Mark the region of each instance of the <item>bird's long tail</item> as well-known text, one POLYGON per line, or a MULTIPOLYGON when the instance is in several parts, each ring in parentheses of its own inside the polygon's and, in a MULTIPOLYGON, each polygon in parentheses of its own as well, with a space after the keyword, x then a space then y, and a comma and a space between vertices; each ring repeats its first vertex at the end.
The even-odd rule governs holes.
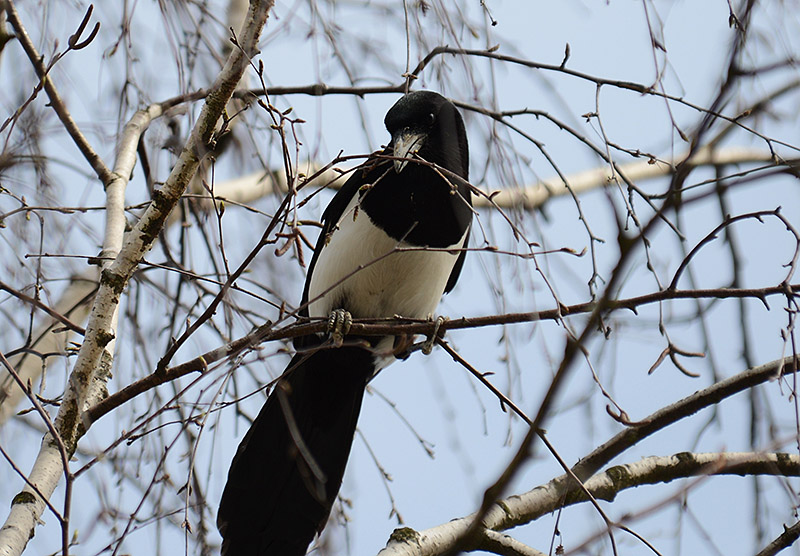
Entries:
POLYGON ((323 349, 310 354, 297 354, 275 387, 241 443, 233 460, 219 509, 217 524, 223 537, 222 556, 303 556, 315 534, 323 528, 339 490, 352 443, 366 385, 375 370, 373 354, 364 348, 345 346, 337 349, 323 349))

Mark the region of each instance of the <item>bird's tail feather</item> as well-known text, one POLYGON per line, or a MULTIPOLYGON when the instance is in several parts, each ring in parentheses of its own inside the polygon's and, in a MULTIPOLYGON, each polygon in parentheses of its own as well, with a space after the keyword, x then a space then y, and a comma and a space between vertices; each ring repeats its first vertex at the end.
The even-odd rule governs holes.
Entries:
POLYGON ((323 528, 337 495, 351 447, 365 388, 375 369, 373 354, 363 347, 346 346, 336 349, 322 349, 310 354, 297 354, 275 387, 241 443, 233 460, 219 510, 217 524, 223 536, 222 556, 303 556, 316 533, 323 528))

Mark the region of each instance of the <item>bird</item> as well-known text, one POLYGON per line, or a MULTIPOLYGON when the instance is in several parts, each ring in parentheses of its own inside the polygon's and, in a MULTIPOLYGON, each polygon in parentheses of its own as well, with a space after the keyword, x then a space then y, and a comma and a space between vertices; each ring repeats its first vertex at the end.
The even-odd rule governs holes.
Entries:
POLYGON ((464 121, 455 104, 437 92, 420 90, 403 95, 387 112, 384 122, 392 141, 356 168, 322 213, 322 227, 308 269, 299 312, 302 317, 328 319, 330 333, 299 337, 294 342, 296 353, 273 388, 234 455, 218 511, 217 525, 222 537, 222 556, 303 556, 316 535, 324 529, 341 485, 367 384, 384 366, 411 353, 408 337, 355 337, 346 335, 352 320, 401 316, 410 319, 431 319, 443 294, 452 290, 463 268, 473 213, 469 177, 469 150, 464 121))

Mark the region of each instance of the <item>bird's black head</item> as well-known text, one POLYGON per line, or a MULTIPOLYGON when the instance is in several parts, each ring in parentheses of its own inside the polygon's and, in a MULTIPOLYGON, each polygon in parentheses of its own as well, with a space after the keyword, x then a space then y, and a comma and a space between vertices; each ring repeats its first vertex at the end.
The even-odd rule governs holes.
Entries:
MULTIPOLYGON (((465 127, 461 116, 454 104, 439 94, 431 91, 416 91, 403 96, 388 112, 384 121, 387 129, 392 135, 392 154, 397 157, 411 158, 415 155, 446 168, 468 180, 468 145, 465 127)), ((394 169, 399 173, 407 166, 408 160, 396 160, 394 169)))

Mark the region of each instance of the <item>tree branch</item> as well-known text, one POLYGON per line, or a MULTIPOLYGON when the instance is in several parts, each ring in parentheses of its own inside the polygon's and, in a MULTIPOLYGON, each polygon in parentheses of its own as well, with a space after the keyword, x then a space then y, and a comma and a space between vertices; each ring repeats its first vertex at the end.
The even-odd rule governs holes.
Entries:
MULTIPOLYGON (((35 329, 31 336, 32 342, 29 348, 43 354, 64 353, 66 349, 70 330, 82 335, 86 331, 76 323, 83 323, 88 314, 90 306, 87 300, 96 290, 99 272, 96 267, 80 275, 70 278, 70 284, 61 295, 52 309, 43 305, 34 298, 30 298, 10 289, 4 284, 0 283, 0 287, 26 303, 39 307, 51 317, 35 329), (52 330, 58 322, 70 329, 57 333, 52 330)), ((16 382, 8 372, 4 371, 0 383, 0 427, 4 424, 14 413, 21 400, 25 398, 25 392, 17 386, 16 382)), ((35 382, 42 373, 43 367, 49 363, 50 358, 43 360, 28 352, 11 359, 24 383, 35 382)))
MULTIPOLYGON (((34 68, 37 75, 43 83, 51 105, 69 134, 102 183, 106 186, 112 178, 111 172, 99 155, 89 143, 72 117, 48 73, 50 68, 45 66, 44 59, 37 51, 33 42, 22 24, 13 2, 9 0, 5 0, 3 7, 7 13, 8 21, 14 29, 16 36, 34 68)), ((88 40, 94 39, 94 31, 88 40)))
MULTIPOLYGON (((86 411, 85 417, 89 422, 93 422, 142 393, 162 384, 173 381, 188 374, 207 371, 211 364, 253 348, 264 342, 286 339, 323 332, 328 329, 325 319, 317 322, 294 324, 280 328, 269 322, 259 327, 251 333, 162 372, 154 372, 104 399, 86 411)), ((760 289, 670 290, 666 290, 633 298, 608 301, 608 310, 625 309, 635 311, 637 307, 670 299, 735 298, 755 298, 766 304, 766 297, 772 295, 784 295, 787 290, 800 293, 800 284, 786 286, 782 285, 760 289)), ((547 320, 557 320, 573 315, 590 313, 595 307, 594 301, 561 308, 529 313, 514 313, 476 317, 464 317, 445 321, 439 325, 438 331, 452 330, 547 320)), ((427 320, 415 322, 382 319, 377 322, 366 319, 354 319, 349 334, 360 336, 410 335, 419 334, 430 335, 436 332, 436 323, 427 320)))
MULTIPOLYGON (((620 492, 640 486, 657 484, 694 476, 743 475, 800 476, 800 456, 796 454, 740 452, 722 453, 696 453, 685 452, 669 456, 652 456, 633 463, 615 466, 586 480, 584 486, 591 495, 598 499, 613 501, 620 492)), ((483 518, 482 529, 494 531, 504 530, 531 522, 558 509, 587 501, 587 497, 580 487, 573 484, 565 490, 559 477, 524 494, 512 496, 496 502, 483 518)), ((465 535, 474 519, 475 514, 418 532, 408 528, 401 529, 402 534, 393 534, 379 556, 435 556, 447 553, 456 542, 466 540, 469 544, 459 546, 466 551, 484 549, 484 536, 480 536, 471 543, 465 535)))
POLYGON ((784 549, 792 545, 800 536, 800 522, 798 522, 789 527, 784 526, 784 532, 763 549, 756 554, 756 556, 773 556, 784 549))
MULTIPOLYGON (((191 197, 197 210, 213 211, 215 204, 221 202, 246 204, 269 195, 288 193, 288 188, 284 172, 259 172, 216 184, 213 198, 205 193, 191 197)), ((518 206, 530 210, 542 205, 549 199, 570 193, 559 176, 516 190, 500 190, 474 199, 476 206, 508 208, 518 206)), ((672 293, 660 292, 627 300, 611 301, 611 308, 634 308, 640 305, 666 299, 697 298, 756 297, 764 301, 765 296, 782 292, 772 289, 686 290, 672 293)), ((730 147, 712 150, 702 150, 689 161, 696 166, 741 164, 772 161, 774 156, 769 152, 759 149, 730 147)), ((541 320, 551 320, 559 317, 559 309, 534 313, 510 314, 489 317, 465 318, 444 323, 443 330, 541 320)), ((619 169, 636 182, 667 176, 683 158, 678 156, 670 161, 640 161, 619 165, 619 169)), ((339 188, 350 173, 330 166, 324 168, 308 161, 299 176, 308 176, 310 180, 305 186, 339 188)), ((130 139, 122 140, 120 144, 131 146, 125 156, 135 156, 134 130, 140 134, 151 121, 179 102, 174 99, 169 99, 137 114, 126 129, 131 135, 130 139)), ((574 193, 578 194, 608 185, 611 174, 609 167, 599 167, 565 177, 574 193)), ((429 333, 433 328, 429 323, 372 325, 360 329, 358 321, 353 331, 368 335, 380 335, 395 331, 399 333, 429 333)), ((188 372, 198 371, 222 357, 256 345, 252 340, 237 341, 194 359, 195 363, 188 372)), ((302 325, 277 330, 267 338, 261 332, 253 332, 262 341, 288 338, 298 335, 323 331, 320 325, 302 325)), ((174 371, 187 369, 186 364, 171 368, 158 382, 149 376, 141 380, 139 386, 150 385, 146 389, 176 378, 174 371)), ((0 411, 0 425, 23 397, 18 391, 13 400, 2 404, 0 411)), ((587 303, 567 307, 563 315, 590 312, 592 305, 587 303)), ((41 365, 33 365, 30 377, 35 378, 41 370, 41 365)), ((121 168, 115 170, 115 182, 128 164, 118 164, 121 168)), ((93 420, 105 413, 96 414, 92 409, 93 420)), ((168 224, 178 221, 171 215, 168 224)), ((28 377, 25 369, 21 368, 20 373, 28 377)), ((131 391, 141 392, 137 387, 131 391)), ((59 300, 57 307, 63 306, 59 300)), ((74 319, 81 322, 83 318, 74 319)))
MULTIPOLYGON (((482 208, 498 207, 533 210, 552 198, 570 194, 570 190, 563 185, 566 180, 574 194, 578 195, 588 191, 607 186, 621 173, 634 183, 670 175, 678 164, 685 162, 692 167, 761 163, 769 163, 772 168, 776 163, 773 153, 768 150, 742 147, 729 147, 711 150, 705 148, 686 161, 686 155, 679 155, 666 161, 650 159, 621 164, 614 169, 605 165, 563 177, 558 176, 516 189, 486 190, 486 196, 475 196, 474 206, 482 208)), ((218 183, 214 186, 215 198, 204 196, 198 199, 198 206, 207 211, 212 211, 215 202, 222 200, 245 204, 275 193, 284 194, 289 190, 281 172, 256 172, 248 175, 218 183)), ((349 172, 330 168, 315 177, 306 187, 322 186, 337 189, 342 186, 349 172)), ((316 163, 306 162, 305 175, 312 175, 321 168, 316 163)))
POLYGON ((506 534, 491 530, 486 530, 482 533, 483 537, 477 549, 504 556, 546 556, 545 553, 528 546, 521 542, 506 534))
MULTIPOLYGON (((81 418, 87 406, 97 402, 105 390, 104 370, 109 371, 110 361, 106 347, 114 340, 116 316, 121 294, 143 255, 149 250, 163 226, 169 213, 178 201, 208 148, 214 128, 256 49, 259 36, 273 2, 252 0, 244 29, 238 41, 241 48, 233 49, 209 94, 189 138, 164 186, 153 193, 152 202, 120 248, 111 243, 122 239, 124 217, 119 221, 114 214, 109 214, 106 228, 108 236, 104 242, 104 254, 115 254, 114 261, 102 270, 99 290, 91 311, 84 339, 55 422, 58 433, 70 456, 74 453, 78 440, 86 431, 81 418)), ((18 556, 25 548, 45 507, 44 502, 38 494, 26 488, 27 496, 16 496, 8 518, 0 533, 0 548, 7 556, 18 556)), ((29 478, 47 497, 51 496, 64 471, 57 441, 48 434, 45 438, 29 478)), ((115 205, 124 199, 124 188, 135 160, 136 141, 121 149, 114 169, 125 167, 128 171, 115 173, 113 182, 119 183, 119 187, 108 187, 108 202, 115 205)), ((147 111, 139 111, 125 128, 124 135, 135 133, 147 118, 147 111)))

